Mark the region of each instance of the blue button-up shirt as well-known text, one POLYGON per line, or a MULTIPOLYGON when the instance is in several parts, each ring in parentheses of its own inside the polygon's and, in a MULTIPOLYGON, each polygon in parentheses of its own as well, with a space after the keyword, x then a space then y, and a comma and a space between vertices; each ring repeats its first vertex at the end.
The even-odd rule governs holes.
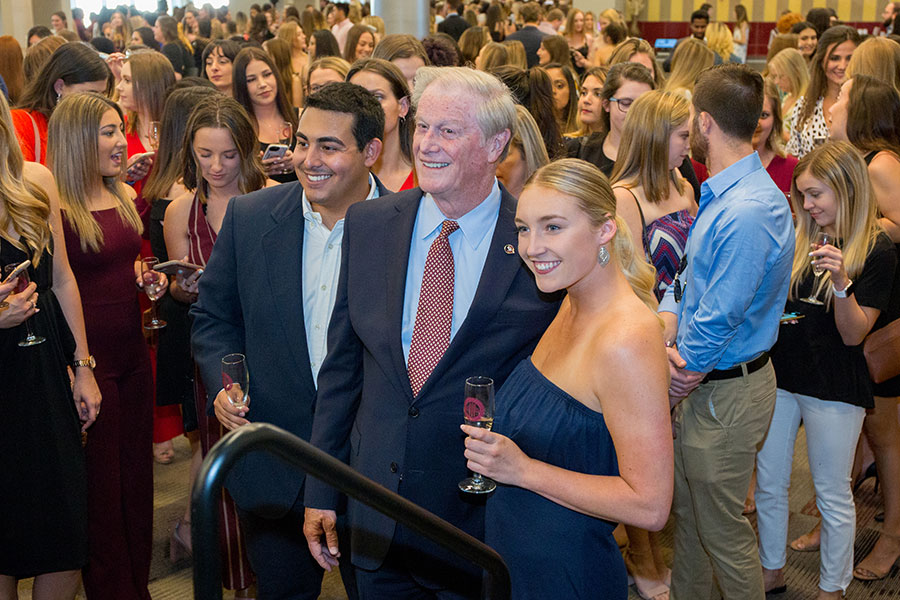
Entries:
MULTIPOLYGON (((454 258, 454 298, 451 327, 451 341, 464 321, 473 301, 482 273, 499 214, 501 199, 499 185, 495 179, 492 190, 480 204, 455 221, 459 224, 459 229, 450 234, 448 239, 454 258)), ((425 194, 420 202, 412 235, 404 298, 401 339, 404 357, 408 361, 427 255, 431 245, 440 232, 443 221, 447 219, 440 210, 430 194, 425 194)))
POLYGON ((753 358, 774 346, 787 295, 794 248, 794 234, 790 210, 783 194, 771 179, 754 152, 702 183, 698 213, 690 232, 685 251, 687 266, 679 278, 686 287, 680 304, 674 301, 674 285, 669 286, 659 308, 659 312, 670 312, 678 315, 677 347, 689 370, 706 373, 716 369, 727 369, 753 358))

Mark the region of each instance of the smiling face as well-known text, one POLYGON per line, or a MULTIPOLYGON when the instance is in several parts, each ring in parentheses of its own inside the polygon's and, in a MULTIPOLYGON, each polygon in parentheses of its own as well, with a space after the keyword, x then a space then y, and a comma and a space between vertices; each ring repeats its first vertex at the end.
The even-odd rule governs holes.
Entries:
POLYGON ((55 14, 51 16, 50 21, 51 27, 55 33, 65 29, 65 22, 59 16, 55 14))
POLYGON ((837 100, 829 109, 829 131, 831 139, 847 141, 847 128, 849 101, 849 95, 854 81, 850 79, 843 84, 837 100))
POLYGON ((352 131, 356 116, 351 114, 312 108, 306 108, 301 116, 297 133, 297 142, 294 152, 294 163, 297 174, 308 199, 313 205, 326 206, 333 209, 337 205, 363 199, 369 187, 368 178, 369 169, 377 159, 378 153, 367 146, 360 151, 352 131))
POLYGON ((360 71, 353 75, 350 82, 365 88, 374 95, 381 105, 385 115, 385 137, 397 129, 400 117, 406 117, 409 110, 409 98, 405 97, 398 100, 394 94, 389 81, 381 75, 368 71, 360 71))
POLYGON ((804 57, 808 59, 815 53, 818 41, 818 37, 815 29, 808 28, 801 31, 798 35, 798 49, 804 57))
POLYGON ((480 196, 487 182, 492 180, 496 171, 496 167, 510 132, 500 133, 486 139, 476 120, 476 101, 462 92, 446 88, 438 83, 433 83, 427 87, 421 96, 417 110, 413 149, 419 185, 424 192, 432 194, 439 203, 444 202, 452 206, 464 202, 471 202, 475 196, 480 196))
POLYGON ((802 197, 802 206, 816 223, 820 227, 828 233, 835 234, 835 226, 838 209, 837 199, 832 189, 823 182, 815 178, 808 170, 796 177, 796 186, 802 197))
POLYGON ((576 200, 555 190, 541 186, 531 185, 524 190, 518 200, 515 220, 518 234, 518 252, 525 263, 534 274, 538 288, 544 292, 552 292, 574 286, 592 275, 596 269, 601 269, 597 260, 599 249, 603 242, 603 234, 593 226, 586 213, 579 208, 576 200))
POLYGON ((123 123, 117 112, 113 109, 109 109, 102 115, 98 135, 98 163, 101 177, 113 177, 121 174, 124 161, 127 144, 123 129, 123 123))
POLYGON ((828 49, 823 65, 824 72, 829 83, 839 87, 844 83, 846 70, 856 46, 853 41, 847 40, 828 49))
POLYGON ((356 59, 358 60, 364 58, 370 57, 374 51, 375 43, 374 35, 370 32, 363 32, 358 39, 355 51, 356 59))
POLYGON ((217 89, 226 93, 230 96, 232 88, 233 63, 222 51, 221 47, 216 47, 207 57, 205 66, 207 78, 215 85, 217 89))
POLYGON ((194 135, 192 147, 200 175, 207 183, 210 189, 231 190, 238 187, 241 168, 241 158, 240 153, 229 130, 224 128, 216 128, 204 127, 197 130, 194 135))
POLYGON ((580 34, 584 32, 584 14, 580 10, 576 10, 575 15, 573 19, 573 33, 580 34))
POLYGON ((765 144, 771 134, 774 123, 774 99, 767 96, 764 100, 763 108, 759 118, 757 127, 752 138, 752 144, 755 150, 759 151, 765 144))
POLYGON ((277 93, 277 82, 274 74, 271 68, 264 62, 260 60, 251 60, 247 65, 245 73, 247 90, 251 103, 256 107, 270 106, 276 101, 277 93))

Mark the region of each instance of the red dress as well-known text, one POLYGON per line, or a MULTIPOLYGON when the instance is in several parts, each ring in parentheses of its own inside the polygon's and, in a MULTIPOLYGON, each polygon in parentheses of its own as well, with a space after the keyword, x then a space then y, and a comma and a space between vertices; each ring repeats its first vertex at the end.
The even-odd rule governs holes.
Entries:
MULTIPOLYGON (((225 566, 223 573, 223 586, 228 589, 245 589, 253 583, 254 579, 246 552, 246 548, 235 505, 227 491, 223 490, 220 504, 220 538, 223 542, 221 555, 225 566)), ((217 235, 206 218, 205 207, 195 194, 189 214, 188 221, 189 250, 188 257, 189 262, 205 267, 210 257, 217 235)), ((227 432, 215 416, 210 416, 207 411, 207 394, 199 372, 195 367, 194 388, 202 452, 204 458, 215 443, 224 436, 227 432)))
POLYGON ((46 150, 47 142, 48 120, 42 113, 20 109, 13 109, 11 113, 14 127, 25 161, 46 163, 46 150), (36 141, 40 148, 39 160, 35 157, 36 141), (35 136, 35 126, 38 133, 37 140, 35 136))
POLYGON ((142 245, 140 235, 123 222, 116 208, 91 212, 103 232, 104 240, 99 252, 83 251, 76 232, 63 220, 68 257, 80 291, 88 343, 97 363, 94 373, 102 395, 101 414, 89 430, 85 452, 87 465, 89 562, 83 572, 85 589, 90 600, 150 600, 148 589, 152 542, 153 478, 151 451, 153 407, 153 390, 148 350, 142 334, 138 294, 135 284, 134 263, 142 245))

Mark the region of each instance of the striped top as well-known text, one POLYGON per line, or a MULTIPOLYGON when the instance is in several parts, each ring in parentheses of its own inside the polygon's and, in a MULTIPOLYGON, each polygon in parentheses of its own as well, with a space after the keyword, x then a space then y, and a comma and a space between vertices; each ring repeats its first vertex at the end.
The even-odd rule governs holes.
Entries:
POLYGON ((684 253, 689 231, 695 218, 686 209, 664 215, 646 225, 644 230, 645 250, 652 265, 657 269, 657 279, 654 290, 657 300, 661 300, 667 288, 673 281, 684 253))

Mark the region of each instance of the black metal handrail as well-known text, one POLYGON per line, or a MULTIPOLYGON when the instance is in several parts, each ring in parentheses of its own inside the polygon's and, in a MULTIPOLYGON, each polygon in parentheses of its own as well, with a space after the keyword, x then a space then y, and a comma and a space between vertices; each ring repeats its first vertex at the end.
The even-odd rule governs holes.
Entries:
POLYGON ((192 493, 192 541, 194 568, 193 575, 195 598, 199 600, 222 600, 221 569, 218 541, 218 519, 217 504, 226 475, 241 456, 250 451, 265 451, 278 456, 283 460, 389 517, 486 570, 482 596, 486 600, 508 600, 510 596, 510 580, 508 568, 498 553, 487 545, 430 512, 365 477, 347 465, 297 437, 273 425, 257 423, 246 425, 227 435, 212 448, 203 463, 192 493))

